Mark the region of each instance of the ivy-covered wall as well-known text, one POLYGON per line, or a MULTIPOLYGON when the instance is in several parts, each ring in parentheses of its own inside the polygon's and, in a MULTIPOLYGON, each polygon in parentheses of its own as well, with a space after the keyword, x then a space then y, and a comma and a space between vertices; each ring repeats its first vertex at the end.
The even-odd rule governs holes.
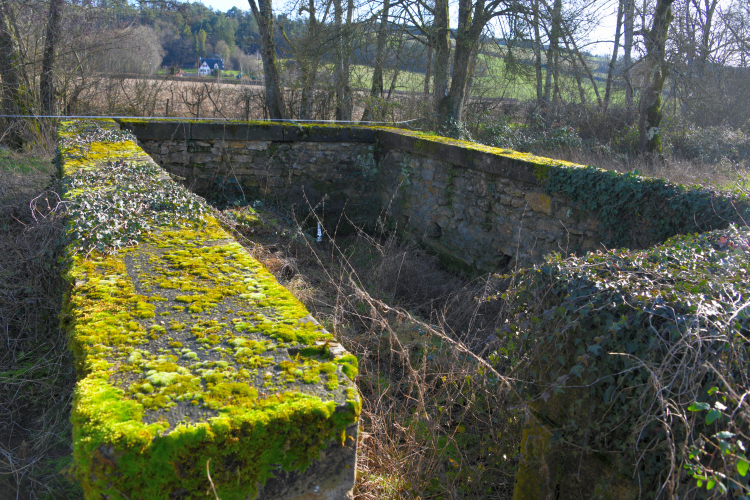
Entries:
POLYGON ((346 498, 354 484, 360 398, 353 381, 357 373, 357 362, 260 263, 219 226, 206 202, 176 183, 137 146, 134 137, 109 120, 80 120, 60 123, 58 157, 65 190, 62 197, 69 208, 65 271, 69 284, 62 321, 74 353, 78 378, 72 406, 74 473, 87 498, 202 499, 210 488, 208 470, 221 499, 272 498, 299 499, 346 498))
POLYGON ((385 215, 395 227, 440 255, 446 265, 465 271, 495 271, 509 265, 536 263, 552 252, 584 254, 587 250, 619 247, 646 248, 676 234, 704 231, 749 219, 747 201, 707 190, 679 186, 630 174, 626 175, 511 151, 399 129, 328 125, 270 124, 266 122, 145 122, 125 120, 121 125, 133 131, 146 151, 169 172, 185 178, 186 184, 211 198, 231 188, 248 197, 270 197, 301 207, 314 206, 335 225, 344 206, 350 218, 363 225, 385 215))
MULTIPOLYGON (((661 362, 660 353, 671 353, 674 343, 693 336, 696 311, 707 310, 707 324, 723 335, 730 330, 715 319, 721 307, 729 325, 739 317, 734 305, 746 302, 744 294, 746 255, 736 252, 738 267, 721 252, 736 247, 747 253, 748 235, 728 226, 748 220, 750 209, 742 197, 597 169, 403 130, 245 123, 234 124, 125 122, 157 161, 207 195, 234 187, 292 203, 307 199, 359 206, 364 218, 387 214, 389 223, 436 251, 450 267, 468 271, 545 261, 543 266, 521 270, 517 288, 505 294, 516 306, 517 319, 508 324, 529 370, 518 380, 550 382, 522 390, 533 401, 514 498, 538 498, 552 491, 561 498, 581 498, 581 483, 591 492, 584 497, 635 498, 642 487, 631 479, 636 476, 651 488, 669 475, 661 464, 667 455, 655 452, 635 465, 629 461, 633 434, 616 435, 602 423, 614 403, 623 407, 613 425, 619 433, 638 426, 641 415, 632 392, 646 386, 635 367, 618 368, 623 354, 639 353, 634 362, 661 362), (579 253, 602 247, 650 248, 645 252, 618 250, 565 259, 550 252, 579 253), (613 380, 612 366, 630 378, 613 380), (587 477, 570 472, 585 463, 587 477), (717 291, 716 284, 728 276, 728 284, 717 291), (617 450, 609 448, 617 435, 617 450), (724 231, 695 235, 719 228, 724 231)), ((96 260, 71 273, 71 283, 80 288, 73 311, 82 314, 71 329, 84 380, 104 380, 112 359, 136 364, 133 398, 148 411, 196 399, 190 385, 199 375, 206 376, 208 410, 216 394, 255 404, 257 395, 213 380, 218 365, 202 366, 190 379, 170 362, 200 354, 175 337, 183 322, 169 323, 169 353, 153 354, 122 344, 99 344, 88 322, 122 342, 132 322, 136 340, 162 337, 166 328, 149 319, 170 311, 147 299, 154 284, 163 288, 170 273, 186 272, 202 277, 207 264, 215 265, 217 242, 178 242, 190 246, 186 254, 177 253, 169 238, 142 237, 156 280, 127 287, 126 273, 147 263, 137 252, 119 264, 96 260), (111 298, 115 306, 101 317, 92 299, 111 298), (118 315, 118 326, 106 323, 116 310, 118 315), (185 389, 168 389, 178 378, 185 389), (206 262, 186 258, 193 253, 206 262)), ((103 181, 102 188, 119 179, 101 161, 121 157, 143 159, 141 150, 113 130, 96 136, 84 152, 62 149, 71 170, 95 157, 103 176, 86 174, 79 182, 103 181)), ((78 423, 76 439, 82 482, 110 471, 110 463, 124 463, 99 433, 78 423)), ((102 233, 95 222, 74 233, 72 253, 138 239, 146 221, 138 216, 113 235, 102 233)), ((132 407, 113 405, 123 395, 113 383, 106 393, 96 385, 79 389, 73 420, 83 422, 97 412, 78 410, 84 402, 96 410, 111 404, 106 420, 128 414, 132 407)), ((354 369, 347 357, 330 360, 284 360, 279 366, 284 378, 310 380, 327 375, 337 363, 344 374, 354 369)), ((691 413, 706 412, 706 427, 732 397, 728 388, 705 385, 705 394, 689 394, 679 402, 691 413)), ((182 192, 173 191, 163 200, 147 200, 156 218, 173 224, 198 209, 182 192)), ((729 429, 716 432, 735 485, 747 485, 747 460, 729 429)), ((198 323, 195 335, 202 342, 226 342, 249 357, 268 345, 245 344, 230 330, 225 339, 214 332, 224 318, 209 318, 209 324, 198 323)), ((710 451, 697 440, 686 463, 693 478, 719 485, 705 463, 710 451)), ((203 299, 165 295, 166 301, 195 314, 214 307, 219 297, 209 291, 203 299)), ((318 343, 298 351, 283 320, 276 348, 310 357, 325 356, 318 343)), ((257 287, 251 278, 252 288, 237 291, 263 307, 274 288, 257 287)), ((268 434, 247 434, 241 424, 236 432, 217 431, 218 438, 257 439, 268 434)), ((137 429, 151 436, 163 433, 163 418, 137 429)), ((745 377, 746 346, 739 356, 726 361, 745 377)), ((274 327, 255 311, 250 332, 274 327)), ((140 446, 147 442, 123 426, 121 434, 140 446)), ((663 436, 658 415, 645 437, 663 436)), ((314 418, 337 418, 319 406, 314 418)), ((231 266, 225 269, 228 284, 238 281, 231 266)), ((70 191, 71 200, 97 190, 70 191)), ((248 322, 237 317, 237 332, 245 331, 248 322)), ((737 328, 747 331, 744 311, 737 328)), ((137 179, 145 173, 137 168, 128 174, 137 179)), ((319 333, 302 328, 304 339, 319 333)), ((713 361, 717 350, 708 350, 705 357, 713 361)), ((168 455, 154 454, 161 465, 168 455)), ((86 207, 101 202, 95 195, 86 207)))

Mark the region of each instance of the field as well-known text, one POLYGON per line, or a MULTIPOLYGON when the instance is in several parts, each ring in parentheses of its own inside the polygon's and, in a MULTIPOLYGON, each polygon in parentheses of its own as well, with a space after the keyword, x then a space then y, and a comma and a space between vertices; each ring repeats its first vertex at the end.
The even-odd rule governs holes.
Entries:
MULTIPOLYGON (((112 79, 89 80, 89 86, 80 97, 94 112, 111 115, 200 117, 211 118, 255 119, 264 117, 264 95, 261 75, 254 75, 258 79, 225 82, 208 77, 197 80, 168 77, 166 69, 161 69, 158 74, 166 78, 124 76, 112 79)), ((371 66, 358 64, 351 67, 351 88, 355 90, 354 119, 358 118, 364 110, 366 102, 375 102, 382 120, 411 119, 425 114, 424 73, 412 71, 385 69, 383 77, 385 97, 373 100, 369 97, 373 71, 371 66)), ((526 101, 536 97, 534 70, 532 66, 523 63, 515 65, 509 71, 503 58, 489 50, 479 55, 471 89, 474 99, 526 101)), ((319 119, 331 119, 333 114, 333 66, 322 63, 316 83, 316 102, 314 116, 319 119)), ((298 72, 290 61, 280 58, 279 65, 284 69, 282 74, 286 84, 289 115, 294 119, 301 98, 298 72)), ((559 81, 560 92, 565 100, 580 101, 580 92, 573 74, 562 70, 559 81)), ((596 95, 589 79, 582 74, 581 86, 588 103, 596 103, 596 95)), ((612 103, 617 104, 624 100, 621 87, 613 87, 612 103)), ((600 94, 603 98, 606 74, 595 73, 600 94)), ((235 69, 222 72, 223 77, 234 78, 238 73, 235 69)), ((198 70, 184 70, 187 77, 194 77, 198 70)), ((602 61, 595 59, 590 61, 593 67, 602 61)), ((520 56, 531 56, 522 52, 520 56)), ((82 109, 81 114, 89 114, 82 109)))

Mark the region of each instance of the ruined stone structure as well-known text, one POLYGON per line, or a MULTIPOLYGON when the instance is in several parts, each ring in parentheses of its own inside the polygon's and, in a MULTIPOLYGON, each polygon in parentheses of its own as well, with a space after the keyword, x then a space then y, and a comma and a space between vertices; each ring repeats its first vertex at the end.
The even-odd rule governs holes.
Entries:
MULTIPOLYGON (((63 123, 60 129, 60 168, 68 189, 65 198, 75 208, 69 229, 70 285, 65 321, 76 357, 79 380, 73 407, 75 474, 89 498, 114 498, 125 493, 131 498, 204 498, 210 472, 222 499, 237 498, 335 500, 348 498, 354 482, 359 396, 353 383, 357 364, 270 274, 222 230, 200 200, 175 184, 173 177, 201 195, 236 189, 249 200, 270 199, 317 213, 331 229, 349 220, 356 225, 392 227, 437 254, 446 266, 469 273, 536 264, 548 252, 583 253, 611 239, 614 223, 602 224, 606 196, 618 198, 622 176, 550 159, 398 129, 243 122, 191 122, 108 120, 63 123), (588 204, 552 192, 547 181, 551 170, 587 178, 588 204), (135 134, 136 143, 121 128, 135 134), (583 207, 600 206, 599 213, 583 207)), ((658 226, 647 240, 637 230, 627 235, 631 247, 648 246, 677 233, 720 227, 750 218, 750 206, 719 194, 651 181, 651 209, 663 212, 650 218, 635 195, 624 212, 640 227, 658 226)), ((545 472, 536 466, 551 455, 547 428, 531 420, 523 437, 524 462, 513 498, 533 498, 545 472)), ((647 181, 630 175, 630 187, 647 181)))
POLYGON ((538 262, 544 254, 555 251, 580 252, 594 248, 603 239, 595 215, 580 209, 564 197, 547 194, 537 175, 547 165, 576 165, 530 155, 396 129, 260 123, 190 123, 121 121, 121 125, 135 134, 144 150, 160 165, 200 193, 207 193, 230 178, 241 184, 247 196, 270 197, 296 206, 322 208, 334 226, 344 206, 349 218, 361 224, 385 218, 403 232, 437 253, 450 268, 494 271, 515 263, 523 265, 538 262))
POLYGON ((75 357, 78 380, 72 406, 74 473, 87 499, 202 499, 214 488, 221 499, 314 500, 346 500, 354 486, 360 398, 354 383, 358 363, 259 262, 221 228, 202 201, 171 180, 111 119, 63 122, 59 128, 59 163, 65 189, 64 200, 70 207, 66 276, 69 283, 63 318, 75 357))

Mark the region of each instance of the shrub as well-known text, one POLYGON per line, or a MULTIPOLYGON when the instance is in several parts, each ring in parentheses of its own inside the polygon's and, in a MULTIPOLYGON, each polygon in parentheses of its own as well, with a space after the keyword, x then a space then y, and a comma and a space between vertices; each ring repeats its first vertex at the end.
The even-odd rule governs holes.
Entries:
POLYGON ((485 142, 492 146, 526 152, 538 152, 548 150, 555 150, 563 148, 580 148, 584 144, 574 128, 567 126, 557 126, 547 129, 537 129, 526 127, 515 127, 504 118, 494 123, 491 123, 483 132, 485 142))
POLYGON ((521 271, 519 284, 504 295, 515 304, 506 332, 515 343, 517 352, 527 357, 518 370, 518 391, 527 395, 536 416, 551 434, 552 451, 548 455, 548 488, 567 483, 578 470, 580 485, 590 495, 614 490, 619 484, 647 498, 694 496, 700 488, 745 497, 750 493, 746 444, 750 435, 750 404, 746 397, 750 386, 747 365, 750 360, 750 316, 747 274, 750 270, 750 230, 733 228, 696 235, 676 236, 662 245, 643 251, 620 250, 568 258, 552 254, 541 267, 521 271), (594 462, 615 474, 601 474, 588 483, 582 478, 595 469, 594 462))
POLYGON ((697 159, 707 162, 715 162, 725 158, 735 162, 742 162, 750 159, 750 138, 740 130, 734 130, 728 127, 708 127, 702 128, 691 126, 681 131, 675 131, 668 134, 667 139, 672 149, 674 155, 690 159, 697 159))

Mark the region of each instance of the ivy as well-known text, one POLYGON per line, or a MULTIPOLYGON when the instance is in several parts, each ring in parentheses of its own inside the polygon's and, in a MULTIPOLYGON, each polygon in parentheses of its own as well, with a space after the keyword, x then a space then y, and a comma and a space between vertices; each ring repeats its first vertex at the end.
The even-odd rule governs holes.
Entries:
POLYGON ((675 236, 661 245, 642 251, 615 250, 574 257, 549 256, 541 266, 519 272, 518 283, 504 295, 513 308, 507 331, 516 352, 519 392, 528 396, 539 419, 552 430, 555 444, 566 455, 597 450, 622 477, 633 478, 647 497, 656 497, 665 489, 673 495, 696 486, 745 498, 750 496, 746 446, 750 445, 750 376, 748 369, 750 354, 750 229, 732 227, 702 234, 675 236))
POLYGON ((663 180, 643 177, 634 172, 623 174, 590 166, 574 168, 551 165, 544 170, 542 181, 548 192, 567 196, 576 207, 594 212, 605 231, 603 244, 614 247, 634 247, 643 248, 663 241, 676 234, 687 234, 726 227, 730 223, 743 224, 750 219, 750 206, 746 196, 720 192, 702 187, 686 187, 663 180))
POLYGON ((137 244, 144 234, 157 225, 176 225, 181 222, 199 220, 208 210, 201 198, 171 180, 157 165, 147 162, 116 161, 107 163, 94 170, 82 169, 66 178, 64 189, 70 202, 67 234, 75 253, 87 254, 94 250, 107 254, 122 248, 137 244))

